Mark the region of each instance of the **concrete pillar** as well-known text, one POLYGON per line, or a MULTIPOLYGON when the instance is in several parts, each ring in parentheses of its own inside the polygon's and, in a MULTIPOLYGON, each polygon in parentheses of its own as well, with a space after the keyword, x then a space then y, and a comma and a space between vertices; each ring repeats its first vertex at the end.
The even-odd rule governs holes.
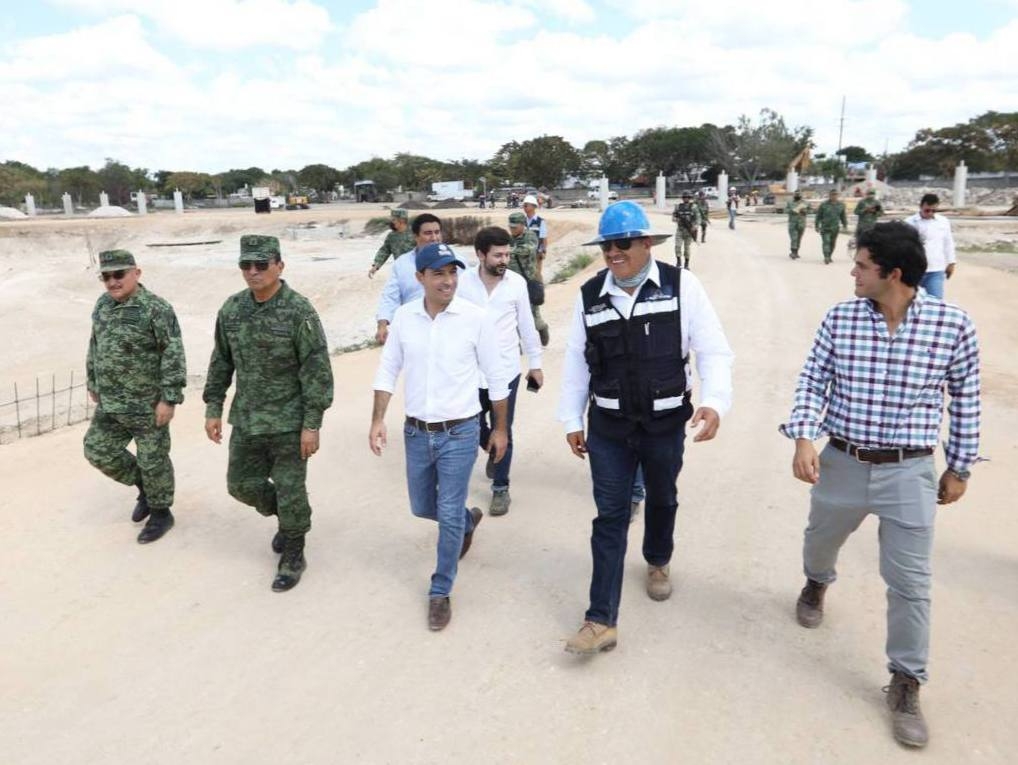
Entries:
POLYGON ((36 216, 36 209, 33 195, 28 192, 25 197, 26 212, 28 216, 36 216))
POLYGON ((659 210, 666 210, 667 205, 666 194, 666 180, 662 172, 661 171, 656 179, 656 195, 655 193, 656 207, 659 210))
POLYGON ((69 193, 65 192, 62 196, 62 200, 63 204, 64 212, 67 216, 73 215, 73 204, 71 196, 69 193))
POLYGON ((788 193, 792 193, 798 190, 799 186, 799 174, 793 169, 788 171, 786 178, 786 190, 788 193))
POLYGON ((175 190, 173 194, 174 206, 176 214, 183 214, 183 205, 182 194, 179 190, 175 190))
POLYGON ((100 206, 105 207, 109 206, 109 199, 108 194, 103 190, 100 194, 100 206))
POLYGON ((608 206, 609 202, 608 193, 609 195, 609 180, 607 176, 603 176, 599 182, 599 204, 602 211, 608 206))
POLYGON ((137 193, 137 210, 139 215, 147 215, 147 202, 145 193, 140 189, 137 193))
POLYGON ((877 169, 871 165, 868 165, 865 175, 865 177, 867 188, 875 188, 877 179, 877 169))
POLYGON ((723 201, 727 199, 729 180, 729 175, 723 171, 718 175, 717 186, 719 199, 723 201))
POLYGON ((965 200, 967 181, 967 168, 964 161, 960 161, 955 171, 953 195, 954 199, 954 207, 959 208, 965 206, 965 200))

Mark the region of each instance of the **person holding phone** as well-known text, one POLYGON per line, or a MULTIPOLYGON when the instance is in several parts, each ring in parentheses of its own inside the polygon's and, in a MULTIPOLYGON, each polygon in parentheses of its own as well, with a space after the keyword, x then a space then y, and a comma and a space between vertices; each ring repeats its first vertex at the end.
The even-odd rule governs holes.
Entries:
MULTIPOLYGON (((492 480, 492 497, 488 513, 494 517, 508 513, 511 500, 509 493, 509 476, 513 450, 512 427, 520 378, 519 348, 521 344, 528 359, 527 390, 537 392, 543 384, 543 373, 541 368, 542 346, 532 313, 525 278, 508 269, 511 256, 511 234, 500 226, 480 229, 475 237, 474 248, 479 262, 477 268, 465 270, 460 279, 459 294, 484 309, 493 319, 497 329, 499 350, 509 387, 507 423, 508 444, 504 458, 496 464, 493 453, 489 453, 485 475, 492 480)), ((480 445, 485 448, 495 423, 487 382, 482 378, 479 393, 481 412, 480 445)))

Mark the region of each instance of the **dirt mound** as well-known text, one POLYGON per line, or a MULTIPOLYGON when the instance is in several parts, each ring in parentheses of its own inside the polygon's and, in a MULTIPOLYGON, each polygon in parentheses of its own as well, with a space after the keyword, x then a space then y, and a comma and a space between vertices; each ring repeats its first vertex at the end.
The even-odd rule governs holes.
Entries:
POLYGON ((447 199, 437 202, 433 207, 433 209, 460 209, 468 207, 465 203, 454 199, 447 199))
POLYGON ((422 210, 429 209, 428 205, 418 201, 413 200, 409 200, 397 206, 399 209, 414 210, 422 210))
POLYGON ((16 208, 0 206, 0 219, 19 219, 26 218, 26 215, 16 208))
POLYGON ((111 205, 109 206, 101 206, 90 212, 87 216, 95 218, 131 217, 132 213, 120 206, 111 205))

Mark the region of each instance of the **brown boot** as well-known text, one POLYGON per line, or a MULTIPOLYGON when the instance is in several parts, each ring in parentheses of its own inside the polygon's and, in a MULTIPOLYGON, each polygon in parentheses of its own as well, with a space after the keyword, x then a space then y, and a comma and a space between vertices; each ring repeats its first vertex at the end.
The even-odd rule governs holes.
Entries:
POLYGON ((469 510, 473 522, 473 526, 470 532, 465 533, 463 539, 461 547, 460 560, 465 556, 472 545, 473 537, 475 531, 483 518, 483 513, 478 507, 473 507, 469 510))
POLYGON ((823 604, 825 592, 828 585, 808 579, 796 603, 796 616, 799 624, 806 628, 816 628, 821 624, 823 617, 823 604))
POLYGON ((646 589, 649 597, 656 601, 663 601, 668 599, 672 593, 672 586, 669 578, 670 570, 669 565, 659 566, 648 564, 647 571, 646 589))
POLYGON ((449 596, 443 597, 437 596, 429 598, 429 612, 428 617, 429 629, 432 631, 439 631, 445 628, 451 620, 451 604, 449 596))
POLYGON ((898 671, 892 673, 891 684, 883 689, 887 693, 886 702, 892 713, 893 735, 898 742, 908 747, 921 748, 928 743, 928 731, 919 704, 919 683, 917 679, 898 671))
POLYGON ((583 655, 590 655, 605 651, 609 651, 615 648, 617 644, 617 628, 586 620, 577 633, 568 640, 565 647, 566 652, 583 655))

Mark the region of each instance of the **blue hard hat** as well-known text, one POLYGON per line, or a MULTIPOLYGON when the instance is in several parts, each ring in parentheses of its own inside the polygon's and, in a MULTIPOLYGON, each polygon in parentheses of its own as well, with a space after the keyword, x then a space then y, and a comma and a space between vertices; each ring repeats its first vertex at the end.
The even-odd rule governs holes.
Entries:
POLYGON ((667 233, 652 231, 646 213, 638 203, 628 200, 624 200, 609 205, 603 212, 599 222, 598 236, 584 245, 592 245, 615 239, 624 239, 648 237, 653 238, 653 244, 657 244, 670 237, 671 233, 667 233))

